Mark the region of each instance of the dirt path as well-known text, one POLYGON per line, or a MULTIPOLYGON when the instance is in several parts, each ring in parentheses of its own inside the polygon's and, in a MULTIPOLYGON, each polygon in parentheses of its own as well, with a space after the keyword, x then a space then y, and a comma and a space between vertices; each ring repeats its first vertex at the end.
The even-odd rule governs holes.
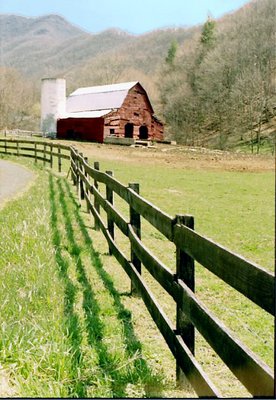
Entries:
POLYGON ((0 160, 0 209, 3 207, 5 202, 15 196, 22 193, 28 187, 30 182, 35 178, 35 174, 31 171, 24 167, 18 164, 8 161, 0 160))

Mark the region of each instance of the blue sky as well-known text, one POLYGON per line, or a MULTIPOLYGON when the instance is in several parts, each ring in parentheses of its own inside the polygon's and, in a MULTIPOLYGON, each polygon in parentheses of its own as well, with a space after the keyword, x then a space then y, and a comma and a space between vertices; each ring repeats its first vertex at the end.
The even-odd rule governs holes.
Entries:
POLYGON ((201 23, 205 21, 209 13, 215 18, 239 8, 250 1, 246 0, 0 0, 0 13, 9 14, 14 14, 26 16, 39 16, 52 13, 58 14, 64 17, 70 22, 91 33, 95 33, 111 27, 118 28, 135 34, 139 34, 153 30, 158 28, 176 26, 191 26, 201 23))

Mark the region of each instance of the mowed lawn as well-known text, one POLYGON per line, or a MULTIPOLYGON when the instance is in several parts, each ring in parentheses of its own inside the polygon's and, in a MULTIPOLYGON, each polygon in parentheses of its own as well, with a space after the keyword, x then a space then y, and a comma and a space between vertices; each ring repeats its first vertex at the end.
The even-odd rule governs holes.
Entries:
MULTIPOLYGON (((22 397, 189 397, 195 395, 189 387, 181 389, 175 387, 175 363, 161 336, 156 329, 140 299, 131 297, 129 280, 114 258, 109 256, 107 246, 101 233, 92 229, 93 222, 83 208, 78 207, 75 191, 65 179, 37 169, 39 176, 34 187, 19 199, 8 204, 0 213, 1 240, 0 271, 2 289, 0 295, 1 313, 0 376, 5 382, 1 396, 14 395, 22 397)), ((116 178, 125 183, 139 182, 141 195, 171 215, 188 213, 194 215, 196 230, 273 272, 274 232, 274 177, 272 172, 240 172, 189 170, 159 165, 152 167, 136 162, 127 165, 119 160, 101 161, 101 170, 113 170, 116 178)), ((222 283, 212 275, 196 265, 196 291, 199 297, 268 365, 273 366, 273 319, 222 283)), ((196 356, 225 396, 248 396, 246 392, 227 370, 201 337, 196 335, 196 356)), ((148 245, 171 269, 175 269, 175 249, 154 229, 142 222, 142 238, 148 245)), ((143 275, 169 316, 174 320, 175 306, 143 269, 143 275)), ((128 208, 116 197, 115 202, 124 214, 128 214, 128 208)), ((127 250, 126 243, 116 230, 117 241, 127 250)))

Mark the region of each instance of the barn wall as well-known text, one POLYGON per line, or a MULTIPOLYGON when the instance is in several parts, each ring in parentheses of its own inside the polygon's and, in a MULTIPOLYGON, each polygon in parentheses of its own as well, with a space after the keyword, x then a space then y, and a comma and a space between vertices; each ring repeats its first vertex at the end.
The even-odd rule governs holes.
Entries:
POLYGON ((153 117, 153 110, 150 104, 146 93, 139 84, 130 90, 120 109, 105 118, 105 124, 104 135, 105 137, 113 133, 117 136, 121 137, 125 137, 125 126, 128 122, 133 124, 133 139, 139 139, 139 128, 142 126, 147 126, 148 130, 148 139, 154 140, 163 140, 163 125, 153 117))
POLYGON ((98 142, 102 143, 104 135, 104 118, 68 118, 66 119, 59 119, 57 122, 57 138, 68 139, 77 139, 98 142))
POLYGON ((152 134, 152 139, 155 140, 160 140, 160 141, 164 140, 164 127, 162 123, 154 119, 152 121, 152 126, 151 130, 152 134))

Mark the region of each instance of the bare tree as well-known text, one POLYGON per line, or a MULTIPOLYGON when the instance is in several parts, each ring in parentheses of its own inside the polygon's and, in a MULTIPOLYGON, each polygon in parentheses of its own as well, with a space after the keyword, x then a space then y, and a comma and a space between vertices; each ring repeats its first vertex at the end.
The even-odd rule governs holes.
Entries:
POLYGON ((11 128, 29 128, 34 125, 34 117, 33 113, 34 109, 35 93, 34 87, 29 83, 25 82, 18 72, 16 70, 2 67, 0 70, 0 129, 11 128))

